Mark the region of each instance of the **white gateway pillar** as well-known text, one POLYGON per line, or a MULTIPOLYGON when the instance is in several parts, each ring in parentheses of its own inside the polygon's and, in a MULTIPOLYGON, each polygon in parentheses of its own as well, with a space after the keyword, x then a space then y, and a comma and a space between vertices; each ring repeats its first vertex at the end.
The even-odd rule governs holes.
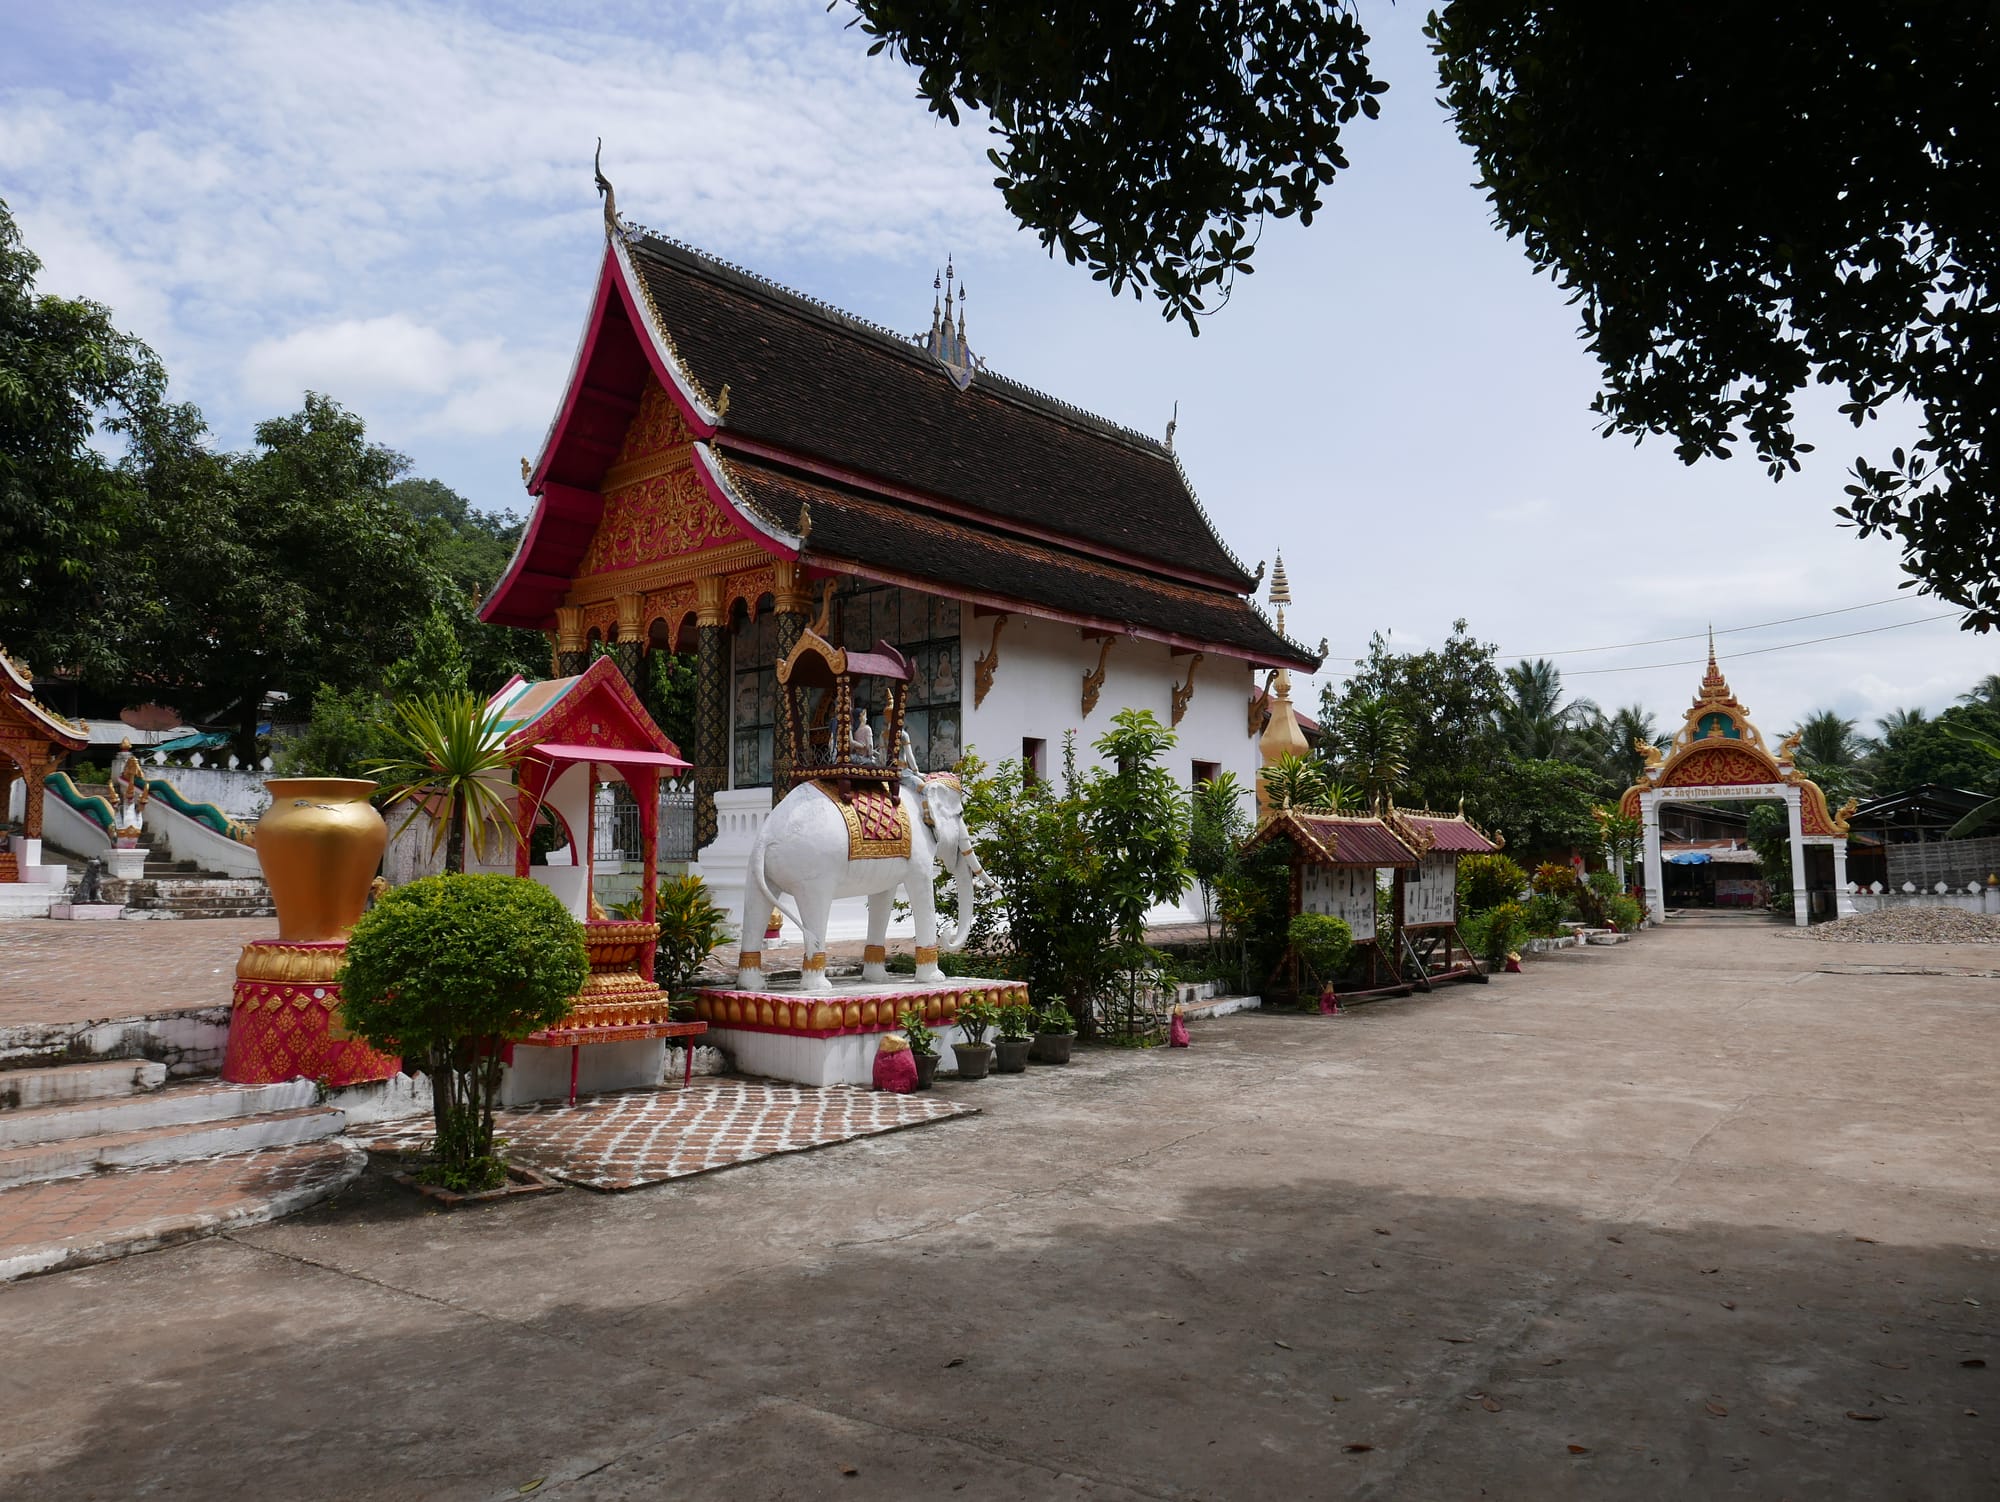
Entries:
POLYGON ((1802 827, 1802 793, 1795 787, 1787 787, 1785 795, 1790 834, 1790 845, 1795 926, 1804 927, 1809 924, 1809 912, 1805 865, 1805 848, 1802 827))
POLYGON ((1649 917, 1656 923, 1664 923, 1665 915, 1659 816, 1659 796, 1655 793, 1644 793, 1641 799, 1644 852, 1644 873, 1645 901, 1649 917))

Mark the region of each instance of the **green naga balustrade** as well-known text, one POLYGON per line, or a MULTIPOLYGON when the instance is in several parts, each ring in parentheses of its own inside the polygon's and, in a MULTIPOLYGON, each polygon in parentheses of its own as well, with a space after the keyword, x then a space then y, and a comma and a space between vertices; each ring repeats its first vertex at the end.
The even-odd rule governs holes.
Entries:
MULTIPOLYGON (((150 797, 158 799, 168 807, 225 837, 246 845, 254 843, 254 832, 211 803, 190 801, 171 781, 161 777, 145 778, 142 785, 150 797)), ((110 802, 102 796, 85 793, 64 773, 58 772, 47 775, 44 785, 62 802, 98 825, 108 834, 112 833, 116 812, 110 802)))
POLYGON ((116 814, 110 803, 103 797, 83 792, 65 772, 52 772, 44 780, 44 789, 55 795, 61 802, 95 823, 109 836, 112 831, 116 814))
POLYGON ((167 779, 155 776, 147 778, 144 785, 151 797, 158 799, 177 812, 204 825, 219 834, 243 844, 253 844, 253 833, 250 828, 231 818, 213 803, 191 801, 167 779))

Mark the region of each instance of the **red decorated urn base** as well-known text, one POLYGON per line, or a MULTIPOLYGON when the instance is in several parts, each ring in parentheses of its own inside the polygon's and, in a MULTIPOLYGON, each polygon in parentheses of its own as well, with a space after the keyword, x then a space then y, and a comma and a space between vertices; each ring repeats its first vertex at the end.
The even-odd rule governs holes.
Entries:
POLYGON ((344 941, 310 943, 259 941, 246 945, 238 966, 222 1077, 231 1083, 264 1084, 306 1077, 331 1088, 382 1080, 399 1073, 402 1062, 346 1035, 338 1023, 339 988, 334 980, 344 957, 344 941))

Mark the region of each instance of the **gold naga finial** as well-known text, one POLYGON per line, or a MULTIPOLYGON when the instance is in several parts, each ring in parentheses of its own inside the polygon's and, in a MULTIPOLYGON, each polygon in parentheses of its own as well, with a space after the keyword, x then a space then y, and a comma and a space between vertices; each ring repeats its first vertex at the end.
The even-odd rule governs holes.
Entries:
POLYGON ((604 199, 604 220, 607 240, 616 236, 620 231, 613 186, 601 171, 602 138, 598 137, 593 166, 597 193, 604 199))
POLYGON ((718 420, 725 419, 728 413, 730 401, 730 389, 729 384, 725 382, 720 389, 715 402, 714 407, 718 420))
POLYGON ((801 502, 797 526, 797 533, 801 546, 811 534, 812 522, 808 504, 801 502))
POLYGON ((532 478, 532 463, 526 456, 522 456, 520 460, 521 479, 524 485, 529 484, 532 478))
POLYGON ((1176 399, 1173 408, 1173 413, 1166 427, 1165 438, 1165 448, 1168 453, 1173 453, 1178 417, 1178 403, 1176 399))

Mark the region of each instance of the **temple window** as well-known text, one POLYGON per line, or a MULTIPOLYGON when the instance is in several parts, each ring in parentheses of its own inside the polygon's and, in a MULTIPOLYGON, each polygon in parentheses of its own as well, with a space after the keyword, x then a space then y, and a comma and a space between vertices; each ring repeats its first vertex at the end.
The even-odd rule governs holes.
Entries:
MULTIPOLYGON (((854 580, 838 595, 841 643, 848 650, 871 650, 879 640, 897 648, 909 659, 911 672, 906 726, 918 764, 928 771, 949 769, 961 755, 960 603, 906 589, 854 580)), ((872 728, 880 732, 887 685, 881 680, 857 679, 854 690, 856 706, 866 706, 872 728)))
POLYGON ((1024 737, 1022 743, 1023 784, 1032 785, 1044 781, 1046 777, 1046 740, 1042 738, 1024 737))
POLYGON ((773 746, 778 697, 775 670, 777 627, 775 614, 766 608, 753 620, 739 616, 731 635, 733 671, 732 724, 732 787, 739 788, 770 786, 773 781, 773 746))

